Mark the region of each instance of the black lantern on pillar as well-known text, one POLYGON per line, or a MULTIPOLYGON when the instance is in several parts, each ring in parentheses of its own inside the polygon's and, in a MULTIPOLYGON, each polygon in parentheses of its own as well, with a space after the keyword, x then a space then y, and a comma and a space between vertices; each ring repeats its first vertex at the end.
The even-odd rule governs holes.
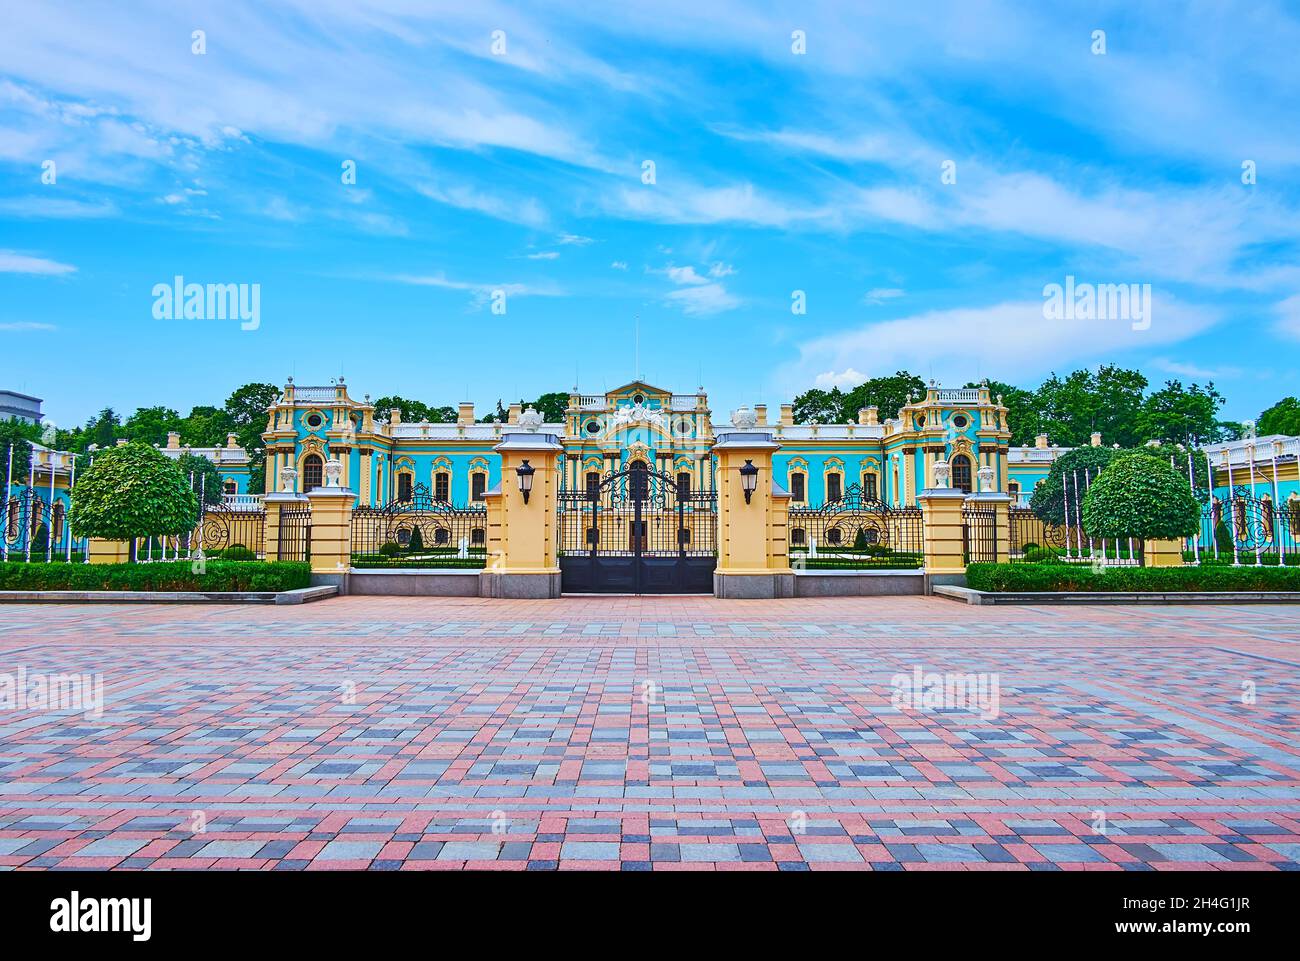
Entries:
POLYGON ((518 486, 523 498, 525 504, 527 504, 533 484, 533 476, 535 473, 535 468, 530 465, 526 458, 516 470, 518 478, 518 486))
POLYGON ((753 465, 751 459, 746 459, 745 464, 738 469, 741 476, 742 488, 746 503, 749 504, 753 493, 756 490, 759 468, 753 465))

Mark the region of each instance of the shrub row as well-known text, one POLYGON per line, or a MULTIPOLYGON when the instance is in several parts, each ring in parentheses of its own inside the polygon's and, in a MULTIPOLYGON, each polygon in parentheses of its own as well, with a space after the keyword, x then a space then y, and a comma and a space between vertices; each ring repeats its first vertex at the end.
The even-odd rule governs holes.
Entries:
POLYGON ((133 564, 0 563, 0 590, 142 591, 262 591, 286 591, 310 586, 310 565, 305 562, 262 562, 207 560, 202 574, 194 573, 192 561, 133 564))
POLYGON ((967 566, 967 586, 973 589, 994 592, 1051 591, 1142 592, 1190 591, 1195 592, 1240 591, 1300 591, 1300 568, 1236 568, 1219 566, 1155 568, 1113 567, 1094 573, 1090 566, 1078 565, 976 563, 967 566))

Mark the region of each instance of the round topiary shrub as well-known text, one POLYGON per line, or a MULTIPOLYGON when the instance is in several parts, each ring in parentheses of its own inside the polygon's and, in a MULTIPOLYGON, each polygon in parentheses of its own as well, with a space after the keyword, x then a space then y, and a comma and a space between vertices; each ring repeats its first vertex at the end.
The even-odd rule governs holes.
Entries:
POLYGON ((1034 563, 1050 563, 1056 561, 1059 557, 1058 553, 1048 548, 1034 546, 1027 549, 1023 552, 1023 558, 1025 562, 1034 563))
POLYGON ((396 557, 401 553, 402 549, 399 544, 394 541, 389 541, 380 546, 379 554, 385 557, 396 557))
POLYGON ((198 496, 190 489, 188 476, 172 461, 148 444, 133 442, 99 452, 87 472, 79 476, 73 489, 69 520, 75 536, 131 541, 134 560, 136 538, 155 536, 178 536, 193 530, 199 515, 198 496))
POLYGON ((245 561, 252 560, 256 560, 256 553, 244 545, 240 544, 234 544, 222 551, 220 555, 222 560, 240 560, 245 561))
POLYGON ((1186 478, 1161 459, 1137 452, 1118 455, 1093 483, 1083 502, 1083 527, 1090 536, 1109 539, 1171 539, 1191 536, 1199 529, 1201 509, 1186 478))

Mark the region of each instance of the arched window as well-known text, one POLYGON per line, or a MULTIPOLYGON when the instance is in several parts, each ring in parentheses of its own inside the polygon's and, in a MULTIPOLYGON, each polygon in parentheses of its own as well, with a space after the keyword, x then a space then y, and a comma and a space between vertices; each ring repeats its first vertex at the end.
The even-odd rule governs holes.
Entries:
POLYGON ((230 479, 228 479, 223 482, 223 493, 229 495, 233 495, 237 493, 237 482, 230 479))
POLYGON ((323 484, 323 460, 318 454, 309 454, 303 461, 303 492, 310 492, 323 484))
POLYGON ((629 476, 630 484, 630 496, 635 501, 644 501, 648 495, 648 477, 646 464, 642 461, 635 461, 630 466, 631 472, 629 476))
POLYGON ((7 520, 7 538, 11 540, 18 538, 20 527, 20 521, 21 505, 18 498, 11 498, 8 505, 7 520))
POLYGON ((826 540, 829 545, 839 545, 842 541, 842 532, 838 526, 834 526, 826 530, 826 540))
POLYGON ((954 489, 959 489, 969 494, 972 489, 972 476, 970 459, 965 454, 958 454, 951 458, 951 484, 954 489))
POLYGON ((485 529, 477 527, 472 529, 470 541, 472 545, 481 545, 485 544, 485 529))
POLYGON ((793 501, 801 503, 806 501, 806 475, 801 472, 792 472, 789 475, 791 497, 793 501))
POLYGON ((806 531, 802 528, 793 528, 790 533, 790 541, 793 546, 803 546, 806 541, 806 531))
POLYGON ((434 543, 437 545, 446 545, 450 543, 451 537, 450 531, 446 528, 440 527, 434 531, 434 543))
POLYGON ((1266 494, 1261 500, 1261 508, 1263 517, 1264 537, 1268 539, 1272 539, 1274 534, 1274 506, 1271 499, 1266 494))
POLYGON ((61 540, 63 531, 65 508, 62 501, 56 501, 53 508, 52 515, 52 530, 51 539, 56 542, 61 540))

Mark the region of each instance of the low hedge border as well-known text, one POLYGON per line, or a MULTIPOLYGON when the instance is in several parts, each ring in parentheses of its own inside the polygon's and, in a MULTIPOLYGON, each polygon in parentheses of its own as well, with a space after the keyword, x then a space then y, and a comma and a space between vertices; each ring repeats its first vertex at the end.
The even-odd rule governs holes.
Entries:
POLYGON ((310 587, 310 564, 305 562, 271 562, 207 560, 203 574, 194 573, 192 561, 97 565, 57 563, 0 563, 0 591, 62 591, 201 592, 280 592, 310 587))
POLYGON ((1091 566, 1041 563, 1031 564, 1007 564, 975 563, 967 566, 966 585, 971 589, 996 593, 1019 592, 1257 592, 1300 591, 1300 569, 1275 567, 1239 568, 1221 566, 1148 568, 1112 567, 1094 573, 1091 566))

